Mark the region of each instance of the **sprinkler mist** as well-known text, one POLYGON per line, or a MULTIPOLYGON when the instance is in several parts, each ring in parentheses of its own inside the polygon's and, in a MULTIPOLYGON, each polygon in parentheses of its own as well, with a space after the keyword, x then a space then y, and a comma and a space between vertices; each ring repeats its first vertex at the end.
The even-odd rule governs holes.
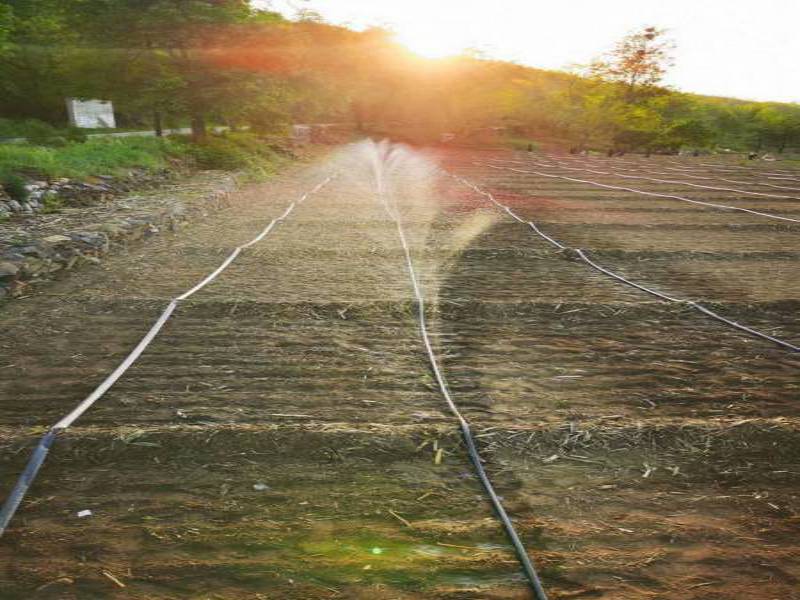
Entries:
MULTIPOLYGON (((467 211, 452 205, 453 192, 447 193, 446 187, 451 181, 434 157, 401 144, 384 141, 377 142, 367 139, 345 146, 332 157, 329 169, 338 173, 342 186, 352 191, 352 197, 377 199, 377 203, 383 208, 382 215, 401 222, 410 248, 415 252, 415 267, 424 282, 422 291, 431 308, 435 310, 442 282, 446 281, 452 268, 476 239, 502 220, 502 216, 488 206, 467 211)), ((386 250, 397 250, 397 236, 391 235, 386 250)))

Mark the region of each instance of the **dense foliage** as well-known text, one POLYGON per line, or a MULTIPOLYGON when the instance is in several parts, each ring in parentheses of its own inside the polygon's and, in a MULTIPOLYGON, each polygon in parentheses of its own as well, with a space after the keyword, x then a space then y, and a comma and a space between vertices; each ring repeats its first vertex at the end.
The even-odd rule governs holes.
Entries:
POLYGON ((670 44, 662 31, 651 27, 629 35, 609 54, 578 73, 553 72, 467 55, 449 59, 424 60, 395 44, 389 34, 378 29, 359 32, 322 23, 313 15, 293 23, 272 12, 257 9, 245 0, 5 0, 0 6, 0 116, 15 120, 35 119, 63 127, 65 96, 113 99, 122 125, 154 127, 191 124, 196 139, 204 139, 207 122, 249 126, 259 132, 282 132, 290 122, 342 122, 373 134, 384 133, 420 142, 435 141, 446 131, 463 139, 481 140, 486 132, 503 131, 510 138, 543 140, 574 147, 661 150, 710 147, 781 152, 800 149, 800 105, 753 102, 680 93, 661 87, 661 78, 670 63, 670 44))

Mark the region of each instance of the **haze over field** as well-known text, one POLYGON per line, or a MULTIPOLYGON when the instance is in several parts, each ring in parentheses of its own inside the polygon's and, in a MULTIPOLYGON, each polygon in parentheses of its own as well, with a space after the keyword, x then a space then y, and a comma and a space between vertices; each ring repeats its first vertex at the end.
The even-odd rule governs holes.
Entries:
POLYGON ((268 4, 291 16, 298 8, 315 10, 332 23, 346 24, 361 28, 378 25, 396 31, 398 40, 422 55, 436 57, 457 53, 467 48, 478 48, 491 57, 549 69, 563 69, 576 62, 588 62, 602 49, 609 48, 628 31, 653 24, 666 28, 677 43, 676 64, 665 83, 686 91, 764 101, 800 102, 800 74, 795 66, 796 57, 800 56, 800 38, 797 34, 797 25, 800 21, 800 3, 795 0, 714 0, 703 2, 692 0, 615 0, 609 3, 586 0, 541 3, 528 0, 501 0, 490 5, 478 0, 407 0, 400 2, 393 0, 275 0, 268 4))

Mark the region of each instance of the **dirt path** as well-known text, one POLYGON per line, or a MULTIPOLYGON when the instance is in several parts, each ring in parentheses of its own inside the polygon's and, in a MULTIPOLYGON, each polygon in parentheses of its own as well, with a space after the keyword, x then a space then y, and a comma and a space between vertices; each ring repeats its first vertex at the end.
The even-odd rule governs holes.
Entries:
MULTIPOLYGON (((170 299, 193 285, 333 169, 342 175, 305 203, 261 243, 244 253, 220 279, 184 304, 141 360, 58 444, 0 547, 0 587, 7 598, 528 598, 516 564, 475 480, 455 430, 435 388, 421 348, 404 260, 395 229, 376 200, 369 156, 351 148, 333 163, 322 162, 237 195, 233 208, 108 260, 90 273, 51 285, 44 293, 6 306, 0 314, 0 390, 2 458, 1 490, 8 490, 37 434, 81 400, 130 350, 170 299)), ((393 173, 390 189, 403 217, 427 296, 437 307, 433 323, 451 388, 476 428, 489 470, 554 598, 667 598, 798 598, 798 358, 684 309, 657 302, 570 261, 454 180, 430 173, 418 159, 393 173)), ((773 242, 772 230, 755 230, 746 236, 754 251, 779 254, 739 256, 741 230, 707 212, 653 210, 653 203, 505 175, 472 165, 473 155, 451 153, 431 158, 500 192, 565 238, 605 252, 617 267, 716 303, 754 326, 772 327, 796 342, 800 336, 794 311, 800 295, 787 270, 797 266, 797 241, 773 242), (663 222, 666 215, 695 224, 711 219, 703 231, 663 222), (617 214, 624 227, 605 222, 617 214)))

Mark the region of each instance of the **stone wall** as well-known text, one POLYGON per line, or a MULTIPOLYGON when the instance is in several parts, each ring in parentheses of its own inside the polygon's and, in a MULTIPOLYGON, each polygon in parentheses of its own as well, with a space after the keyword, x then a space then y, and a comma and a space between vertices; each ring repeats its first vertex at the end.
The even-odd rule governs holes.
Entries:
POLYGON ((205 173, 192 178, 183 188, 179 182, 170 188, 140 196, 127 195, 99 206, 69 209, 53 214, 34 214, 33 207, 17 217, 0 225, 0 299, 23 295, 31 285, 86 264, 95 264, 116 247, 141 240, 165 231, 174 230, 182 223, 228 205, 230 193, 237 188, 236 178, 228 173, 205 173), (19 223, 24 214, 31 215, 19 223))

